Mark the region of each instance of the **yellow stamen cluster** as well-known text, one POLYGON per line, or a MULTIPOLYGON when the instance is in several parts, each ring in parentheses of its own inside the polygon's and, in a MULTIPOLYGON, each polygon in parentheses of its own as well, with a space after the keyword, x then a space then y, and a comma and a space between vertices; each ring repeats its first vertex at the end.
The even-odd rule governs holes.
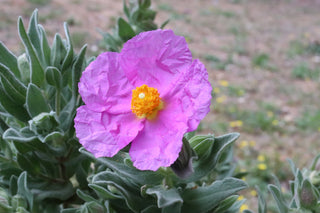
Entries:
POLYGON ((135 113, 138 118, 142 118, 153 119, 157 114, 157 112, 163 108, 163 103, 160 97, 159 93, 156 88, 150 87, 146 86, 148 85, 143 84, 142 86, 138 87, 132 91, 131 109, 133 113, 135 113))

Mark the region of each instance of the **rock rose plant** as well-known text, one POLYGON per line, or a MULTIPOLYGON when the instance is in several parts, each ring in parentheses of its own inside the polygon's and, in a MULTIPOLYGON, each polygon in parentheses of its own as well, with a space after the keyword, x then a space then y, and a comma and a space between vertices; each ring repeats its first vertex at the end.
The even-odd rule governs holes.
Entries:
POLYGON ((100 54, 96 60, 90 63, 82 75, 79 85, 79 91, 85 105, 78 108, 75 123, 76 134, 81 144, 96 157, 112 157, 120 150, 125 147, 131 142, 129 153, 135 167, 141 170, 151 170, 155 171, 161 167, 169 167, 177 159, 182 147, 182 139, 184 134, 195 130, 201 121, 210 110, 211 88, 208 78, 208 74, 203 64, 198 60, 192 61, 191 53, 184 38, 176 35, 170 30, 157 30, 141 33, 125 43, 120 53, 107 52, 100 54))
POLYGON ((154 22, 156 12, 150 9, 151 0, 131 0, 128 6, 124 0, 124 13, 128 21, 123 18, 118 19, 114 34, 105 34, 106 47, 120 52, 103 52, 97 58, 86 55, 86 44, 78 53, 74 50, 67 24, 64 25, 65 39, 57 33, 50 45, 45 30, 38 22, 37 10, 32 14, 27 30, 20 17, 18 23, 18 32, 25 49, 18 57, 0 41, 0 212, 39 213, 102 213, 139 212, 146 213, 237 212, 244 200, 237 200, 239 191, 247 187, 245 182, 234 177, 233 143, 239 137, 239 133, 232 133, 217 137, 213 135, 197 135, 196 130, 200 122, 210 110, 211 96, 211 87, 205 67, 199 60, 193 60, 185 39, 172 31, 159 29, 154 22))

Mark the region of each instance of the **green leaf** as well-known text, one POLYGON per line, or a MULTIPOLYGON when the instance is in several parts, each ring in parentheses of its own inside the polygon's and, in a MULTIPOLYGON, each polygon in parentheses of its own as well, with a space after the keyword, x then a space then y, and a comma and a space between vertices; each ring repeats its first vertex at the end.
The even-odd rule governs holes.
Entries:
POLYGON ((41 25, 39 25, 39 29, 41 34, 41 47, 43 54, 44 60, 46 64, 46 66, 50 66, 51 64, 51 49, 47 39, 46 33, 44 29, 41 25))
POLYGON ((60 71, 55 67, 50 67, 52 66, 48 67, 47 67, 45 71, 46 75, 46 79, 48 83, 49 84, 57 88, 58 90, 61 89, 62 85, 62 77, 60 71))
POLYGON ((55 131, 53 132, 52 132, 45 136, 46 137, 38 136, 38 138, 39 138, 41 142, 46 143, 50 141, 57 140, 61 140, 63 137, 64 136, 62 132, 55 131))
POLYGON ((130 25, 130 24, 126 22, 123 18, 119 18, 118 21, 118 33, 121 39, 125 42, 127 41, 136 35, 134 31, 130 25))
POLYGON ((92 178, 92 183, 94 184, 98 184, 104 187, 111 186, 112 186, 116 189, 115 191, 121 195, 125 200, 127 205, 131 210, 135 212, 139 212, 147 206, 152 204, 152 201, 148 199, 143 198, 140 194, 140 187, 138 187, 136 183, 134 185, 132 181, 132 180, 124 178, 117 174, 109 171, 104 171, 106 172, 101 172, 96 175, 92 178))
POLYGON ((193 148, 199 157, 199 160, 205 159, 210 156, 210 151, 214 143, 215 139, 213 135, 199 135, 192 137, 190 140, 190 144, 193 148))
POLYGON ((32 45, 30 39, 27 34, 23 25, 22 19, 23 18, 19 17, 18 24, 19 35, 25 47, 30 58, 31 70, 30 68, 31 76, 31 82, 40 87, 42 84, 44 80, 44 70, 40 63, 40 61, 36 54, 36 53, 33 46, 32 45))
POLYGON ((275 200, 277 204, 278 209, 280 213, 288 213, 289 211, 288 206, 287 208, 286 202, 283 196, 278 188, 274 185, 270 184, 269 186, 268 184, 268 188, 275 200))
POLYGON ((111 51, 112 52, 120 52, 120 48, 122 45, 121 39, 120 38, 118 39, 114 38, 111 34, 107 33, 99 32, 102 34, 104 41, 106 45, 107 50, 111 51))
POLYGON ((295 165, 291 159, 288 160, 292 173, 295 175, 296 175, 297 169, 295 165))
POLYGON ((199 187, 195 189, 187 189, 183 192, 182 197, 184 201, 182 208, 182 213, 193 213, 195 212, 200 213, 204 213, 208 212, 216 207, 221 202, 230 196, 243 189, 247 188, 247 184, 243 181, 238 179, 232 178, 227 178, 221 181, 216 181, 211 184, 212 185, 199 187))
POLYGON ((231 196, 227 198, 221 202, 220 202, 218 207, 213 211, 219 213, 221 212, 221 213, 223 212, 227 212, 229 208, 233 206, 233 205, 237 200, 239 196, 238 195, 234 195, 232 196, 231 196))
POLYGON ((89 184, 88 186, 95 191, 95 192, 98 196, 98 197, 106 200, 113 199, 118 199, 122 197, 120 196, 115 194, 107 190, 103 187, 96 184, 89 184))
POLYGON ((267 205, 262 193, 258 187, 256 187, 256 190, 258 194, 258 212, 261 213, 267 213, 267 205))
POLYGON ((121 177, 124 177, 131 180, 136 183, 140 184, 141 185, 148 184, 153 185, 162 181, 164 177, 163 175, 158 172, 144 171, 139 170, 131 166, 129 166, 123 163, 125 159, 120 155, 124 154, 120 152, 112 158, 98 158, 96 159, 91 153, 87 151, 83 148, 80 148, 79 151, 84 154, 93 159, 95 159, 99 162, 121 175, 121 177))
POLYGON ((14 176, 18 177, 22 172, 23 171, 19 168, 17 168, 15 164, 9 163, 5 163, 7 164, 2 163, 1 166, 1 182, 6 184, 9 183, 10 180, 12 176, 14 176))
POLYGON ((79 213, 79 208, 70 208, 66 209, 62 209, 61 212, 62 213, 79 213))
POLYGON ((17 149, 19 153, 23 154, 28 152, 37 151, 46 152, 47 154, 47 147, 42 143, 39 140, 35 139, 35 140, 28 142, 24 142, 14 141, 15 148, 17 149))
POLYGON ((164 29, 164 28, 170 21, 170 19, 167 19, 166 21, 161 24, 160 29, 164 29))
POLYGON ((37 53, 37 55, 41 62, 44 59, 42 58, 43 54, 42 54, 40 33, 38 27, 38 11, 39 10, 35 9, 30 18, 29 26, 28 29, 27 34, 30 39, 31 44, 33 45, 34 49, 37 53))
POLYGON ((299 191, 299 197, 301 206, 305 208, 310 210, 316 208, 319 197, 316 192, 317 189, 314 187, 308 179, 305 179, 302 183, 301 189, 299 191))
POLYGON ((53 43, 51 53, 51 64, 56 67, 60 69, 62 68, 63 62, 65 58, 67 51, 63 43, 61 36, 58 34, 56 34, 53 43))
POLYGON ((130 14, 129 9, 127 6, 126 0, 123 0, 123 9, 124 13, 128 19, 130 18, 130 14))
POLYGON ((1 78, 6 80, 6 85, 3 85, 5 90, 7 91, 12 90, 14 90, 13 94, 17 93, 18 94, 12 97, 13 99, 17 98, 21 98, 25 100, 26 93, 27 89, 25 85, 19 80, 15 76, 7 67, 0 63, 0 74, 1 78))
POLYGON ((20 105, 17 105, 17 103, 13 102, 11 98, 6 94, 2 87, 0 87, 0 103, 2 106, 6 111, 17 119, 24 122, 27 122, 30 118, 28 115, 28 113, 24 107, 20 105))
POLYGON ((76 194, 77 192, 78 197, 82 199, 82 200, 86 202, 97 201, 96 199, 82 191, 83 190, 77 189, 76 194))
POLYGON ((15 129, 11 128, 8 129, 4 132, 3 137, 6 140, 10 140, 22 142, 29 142, 35 139, 36 137, 32 131, 30 131, 29 127, 23 127, 25 128, 21 128, 19 131, 15 129))
POLYGON ((43 112, 49 112, 51 111, 49 106, 40 89, 35 85, 31 83, 28 85, 27 94, 27 99, 26 104, 28 112, 31 117, 34 117, 38 115, 43 112))
POLYGON ((88 210, 86 210, 82 212, 97 213, 105 213, 103 206, 97 202, 87 202, 89 203, 85 203, 84 207, 88 210))
POLYGON ((311 171, 316 170, 316 166, 320 158, 320 154, 318 154, 313 160, 312 165, 311 163, 310 169, 311 171))
POLYGON ((67 48, 67 52, 66 56, 63 61, 61 70, 63 74, 66 71, 72 63, 73 59, 73 47, 71 37, 69 32, 67 23, 64 23, 64 29, 67 39, 67 44, 68 44, 67 48))
MULTIPOLYGON (((141 213, 158 213, 163 212, 157 207, 158 206, 153 205, 149 206, 141 211, 141 213)), ((171 212, 173 213, 172 210, 171 212)))
POLYGON ((10 97, 12 101, 16 103, 18 105, 22 106, 25 102, 25 95, 21 95, 16 89, 16 88, 9 83, 5 78, 0 78, 0 81, 4 89, 8 96, 9 97, 10 97))
POLYGON ((14 73, 15 76, 19 78, 20 77, 20 73, 18 68, 17 59, 15 55, 8 49, 6 48, 4 44, 0 41, 0 63, 1 63, 10 69, 12 73, 14 73))
POLYGON ((18 178, 16 176, 12 175, 10 178, 9 187, 9 192, 11 196, 13 196, 17 194, 18 186, 17 187, 17 182, 18 178))
POLYGON ((78 94, 78 84, 80 80, 81 75, 83 70, 82 71, 82 67, 85 61, 85 54, 87 46, 88 45, 84 45, 81 49, 80 52, 75 61, 72 68, 72 86, 73 90, 72 90, 74 98, 75 96, 76 98, 76 94, 78 94))
POLYGON ((168 189, 164 189, 163 187, 158 185, 151 188, 148 188, 146 191, 147 194, 151 195, 155 195, 157 198, 157 206, 160 208, 168 207, 172 206, 176 204, 179 204, 180 208, 181 208, 183 201, 177 189, 175 188, 168 189))
POLYGON ((151 0, 144 0, 140 1, 141 3, 140 2, 140 7, 143 9, 148 9, 151 5, 151 0))
POLYGON ((37 201, 41 201, 45 199, 57 199, 62 200, 64 201, 68 199, 72 196, 74 195, 74 190, 73 186, 69 180, 68 182, 62 183, 57 183, 53 184, 49 182, 41 186, 40 188, 34 189, 34 196, 37 201))
POLYGON ((28 172, 31 175, 37 176, 40 172, 40 168, 39 159, 34 156, 35 155, 26 154, 22 154, 18 153, 17 156, 17 161, 21 169, 28 172))
POLYGON ((190 145, 194 148, 197 153, 200 159, 193 161, 194 172, 191 176, 184 180, 180 181, 186 183, 196 181, 205 176, 214 169, 223 154, 239 136, 239 133, 230 133, 225 135, 213 138, 213 135, 204 136, 201 140, 197 142, 195 147, 191 139, 190 145), (198 146, 203 146, 207 149, 204 149, 198 146), (206 151, 207 153, 202 152, 206 151))
POLYGON ((33 207, 33 202, 34 198, 33 195, 29 189, 27 185, 27 172, 25 171, 19 176, 18 181, 18 194, 19 194, 24 197, 25 197, 28 202, 30 209, 34 208, 33 207))

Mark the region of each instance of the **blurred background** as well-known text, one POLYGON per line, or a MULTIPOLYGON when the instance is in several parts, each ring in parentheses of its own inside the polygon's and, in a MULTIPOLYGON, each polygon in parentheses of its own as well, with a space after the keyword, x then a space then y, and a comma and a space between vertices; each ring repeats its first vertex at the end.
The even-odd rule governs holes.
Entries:
MULTIPOLYGON (((249 173, 246 179, 250 185, 262 185, 270 181, 271 173, 275 173, 283 182, 292 178, 287 161, 290 157, 299 167, 305 166, 319 153, 320 133, 320 1, 312 0, 188 0, 152 0, 152 9, 157 11, 156 21, 159 25, 168 19, 171 19, 165 28, 174 30, 176 34, 185 36, 194 58, 199 58, 206 65, 214 91, 211 111, 198 128, 198 133, 211 133, 219 135, 229 132, 240 132, 241 136, 236 145, 236 158, 239 172, 249 173)), ((63 22, 68 22, 74 46, 79 48, 87 42, 89 51, 88 56, 95 55, 106 50, 100 32, 111 32, 119 15, 125 17, 122 11, 123 1, 104 0, 0 0, 0 39, 10 50, 19 55, 23 47, 18 37, 16 22, 18 16, 22 16, 26 26, 34 8, 39 8, 39 21, 45 28, 51 40, 56 32, 63 34, 63 22)), ((255 197, 256 193, 250 190, 250 196, 255 197)))

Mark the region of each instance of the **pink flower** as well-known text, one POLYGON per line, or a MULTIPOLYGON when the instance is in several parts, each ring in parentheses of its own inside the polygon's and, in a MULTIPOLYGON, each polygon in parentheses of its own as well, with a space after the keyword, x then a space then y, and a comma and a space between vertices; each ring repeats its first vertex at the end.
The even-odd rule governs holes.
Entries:
POLYGON ((177 36, 170 30, 157 30, 141 33, 125 43, 121 53, 106 52, 101 54, 86 69, 83 73, 79 83, 79 91, 85 104, 77 109, 75 124, 76 134, 81 144, 96 157, 111 157, 131 142, 129 154, 135 167, 141 170, 156 170, 161 166, 168 167, 177 159, 182 146, 182 138, 185 133, 196 129, 200 121, 210 111, 211 87, 208 81, 208 74, 203 64, 198 60, 193 60, 184 37, 177 36))

